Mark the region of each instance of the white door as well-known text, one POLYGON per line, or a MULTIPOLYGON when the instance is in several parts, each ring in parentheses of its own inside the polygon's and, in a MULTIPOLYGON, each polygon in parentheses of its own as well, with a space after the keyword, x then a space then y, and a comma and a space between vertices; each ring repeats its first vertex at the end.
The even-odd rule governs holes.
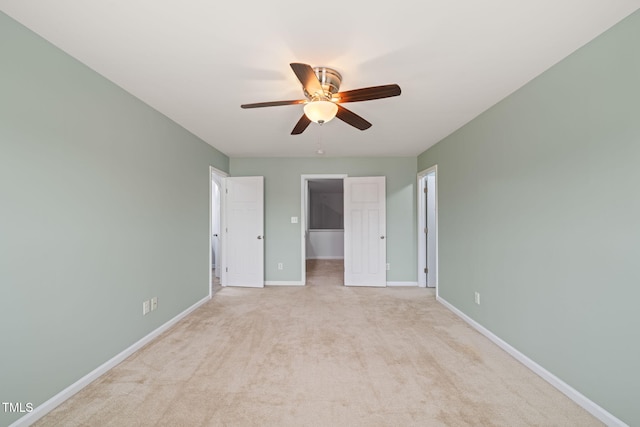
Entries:
POLYGON ((264 287, 264 233, 263 216, 264 210, 263 197, 263 176, 254 177, 230 177, 225 179, 224 228, 225 250, 223 251, 224 267, 222 282, 222 286, 264 287))
POLYGON ((215 271, 215 277, 220 278, 221 259, 220 230, 221 224, 220 205, 221 207, 220 198, 220 186, 214 178, 212 188, 212 211, 211 215, 212 223, 212 253, 213 255, 212 264, 215 271))
POLYGON ((349 177, 344 179, 344 235, 345 247, 344 254, 345 286, 386 286, 386 218, 385 177, 349 177))
POLYGON ((427 257, 426 262, 427 268, 426 287, 436 287, 436 244, 435 240, 436 236, 435 196, 436 195, 435 178, 435 172, 425 177, 427 193, 426 194, 426 227, 427 231, 426 242, 426 253, 427 257))

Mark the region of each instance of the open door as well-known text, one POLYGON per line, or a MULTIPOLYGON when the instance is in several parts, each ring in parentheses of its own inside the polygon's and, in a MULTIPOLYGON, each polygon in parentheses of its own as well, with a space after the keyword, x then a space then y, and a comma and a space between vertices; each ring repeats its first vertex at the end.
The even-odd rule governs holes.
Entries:
POLYGON ((382 287, 386 286, 386 216, 385 177, 349 177, 344 179, 344 234, 345 248, 344 252, 345 286, 375 286, 382 287))
POLYGON ((225 248, 223 252, 224 260, 224 268, 222 279, 222 286, 264 287, 264 229, 263 176, 254 177, 229 177, 225 179, 224 228, 223 234, 225 248))
POLYGON ((435 201, 436 192, 435 181, 435 171, 425 177, 426 183, 426 191, 426 227, 425 231, 426 235, 426 287, 436 287, 436 218, 435 201))
POLYGON ((417 196, 418 240, 418 285, 421 287, 433 287, 437 288, 438 276, 438 238, 437 234, 438 230, 437 205, 437 164, 417 174, 417 196))

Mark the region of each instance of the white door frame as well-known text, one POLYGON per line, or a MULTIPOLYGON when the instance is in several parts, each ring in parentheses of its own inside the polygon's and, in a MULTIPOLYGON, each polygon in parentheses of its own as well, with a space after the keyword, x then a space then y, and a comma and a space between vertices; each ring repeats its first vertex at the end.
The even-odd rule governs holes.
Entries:
POLYGON ((318 179, 343 179, 349 176, 346 174, 301 174, 301 213, 300 217, 301 243, 301 284, 306 286, 306 234, 308 198, 308 181, 318 179))
MULTIPOLYGON (((228 176, 228 174, 210 165, 209 170, 209 238, 209 298, 211 298, 213 294, 212 286, 213 282, 212 271, 213 267, 212 262, 212 254, 213 238, 212 234, 213 210, 213 182, 215 181, 219 188, 221 196, 223 189, 223 179, 228 176)), ((218 217, 222 228, 223 220, 222 216, 224 211, 222 206, 223 202, 223 197, 220 197, 220 202, 216 209, 219 210, 218 217)), ((221 254, 225 252, 221 241, 219 245, 221 254)))
POLYGON ((426 277, 424 271, 427 267, 426 252, 426 236, 423 229, 427 226, 426 221, 426 197, 424 191, 423 181, 426 176, 433 173, 435 177, 435 201, 434 205, 435 215, 435 230, 433 230, 435 237, 435 266, 430 266, 430 268, 435 268, 435 279, 436 295, 438 295, 439 274, 438 239, 438 183, 437 164, 429 168, 419 172, 417 175, 417 204, 418 226, 418 285, 421 287, 426 287, 426 277))

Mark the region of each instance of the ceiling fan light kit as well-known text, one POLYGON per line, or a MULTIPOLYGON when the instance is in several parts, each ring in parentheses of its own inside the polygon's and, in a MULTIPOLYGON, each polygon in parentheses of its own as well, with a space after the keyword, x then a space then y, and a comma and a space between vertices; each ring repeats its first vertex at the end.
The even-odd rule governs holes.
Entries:
POLYGON ((321 124, 328 122, 333 119, 336 115, 338 111, 338 106, 334 102, 325 100, 319 100, 317 101, 312 101, 305 104, 303 109, 305 114, 310 121, 321 124))
POLYGON ((339 104, 347 102, 358 102, 397 96, 401 94, 401 89, 397 84, 369 87, 342 92, 338 92, 342 81, 342 75, 332 68, 322 67, 312 67, 308 64, 298 63, 289 64, 301 83, 306 100, 300 100, 265 102, 241 105, 241 108, 253 108, 288 105, 304 104, 304 113, 290 134, 294 135, 301 134, 308 127, 311 122, 322 124, 331 120, 336 117, 346 123, 361 130, 365 130, 372 126, 368 121, 339 104))

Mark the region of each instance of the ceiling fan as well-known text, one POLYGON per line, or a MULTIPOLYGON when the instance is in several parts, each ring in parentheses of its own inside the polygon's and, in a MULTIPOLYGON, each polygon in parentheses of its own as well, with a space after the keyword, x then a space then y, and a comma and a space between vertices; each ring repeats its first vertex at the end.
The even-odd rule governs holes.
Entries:
POLYGON ((373 125, 358 115, 340 105, 341 103, 366 101, 401 95, 401 88, 396 84, 384 85, 351 90, 342 92, 338 92, 343 77, 336 70, 325 67, 312 67, 308 64, 298 63, 291 63, 290 66, 302 85, 306 99, 255 103, 240 105, 244 109, 287 105, 304 104, 304 113, 291 132, 292 135, 302 134, 312 121, 321 124, 325 123, 336 117, 344 122, 361 130, 369 129, 373 125))

